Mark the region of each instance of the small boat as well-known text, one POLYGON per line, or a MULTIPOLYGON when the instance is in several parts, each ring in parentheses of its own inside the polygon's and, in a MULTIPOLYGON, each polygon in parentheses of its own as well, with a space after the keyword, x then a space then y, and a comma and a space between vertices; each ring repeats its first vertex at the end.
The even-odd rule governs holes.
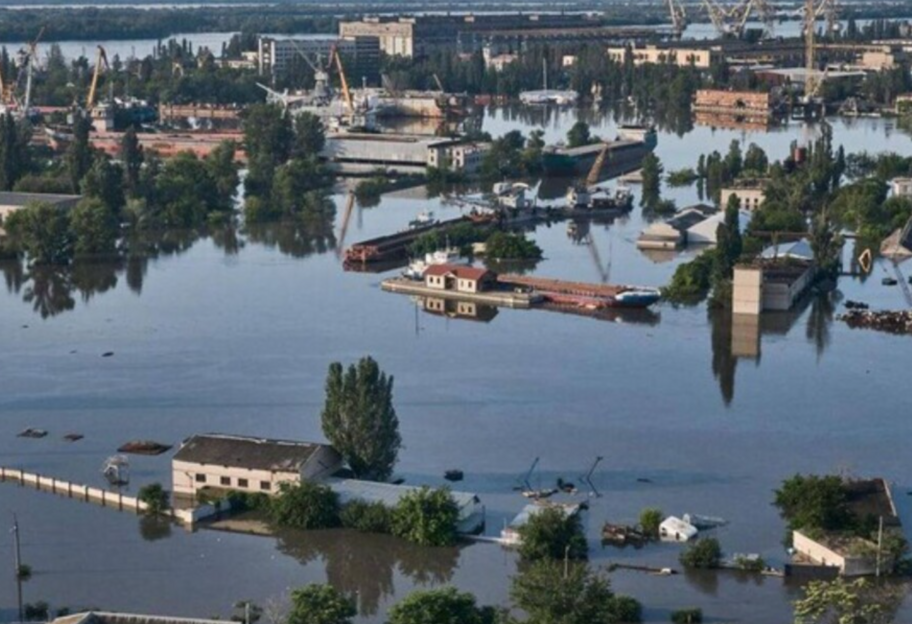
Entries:
POLYGON ((618 307, 641 308, 648 307, 661 300, 661 294, 659 290, 651 288, 637 288, 626 290, 619 293, 614 297, 614 306, 618 307))
POLYGON ((461 256, 459 249, 448 246, 442 250, 438 250, 432 253, 425 254, 425 258, 412 261, 407 268, 403 270, 403 276, 410 279, 417 280, 422 280, 424 277, 424 273, 428 267, 436 265, 459 263, 461 256))
POLYGON ((894 286, 898 284, 898 283, 897 279, 890 277, 886 277, 882 279, 882 285, 887 286, 894 286))
POLYGON ((70 442, 75 442, 83 439, 85 435, 77 433, 71 433, 64 436, 64 440, 70 442))
POLYGON ((464 479, 464 474, 462 470, 456 469, 451 469, 444 472, 444 478, 449 481, 460 481, 464 479))
POLYGON ((434 217, 434 213, 431 211, 422 211, 414 219, 409 222, 409 229, 416 229, 430 224, 435 221, 434 217))

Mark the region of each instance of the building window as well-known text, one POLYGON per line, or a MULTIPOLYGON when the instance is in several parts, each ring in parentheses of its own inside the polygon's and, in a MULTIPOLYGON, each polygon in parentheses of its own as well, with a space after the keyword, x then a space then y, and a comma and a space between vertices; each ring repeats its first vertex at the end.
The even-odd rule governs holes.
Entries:
POLYGON ((272 490, 271 489, 271 483, 268 481, 261 481, 260 484, 260 489, 266 491, 272 490))
POLYGON ((198 483, 206 483, 206 475, 201 473, 197 473, 195 476, 195 481, 198 483))
POLYGON ((238 479, 238 487, 243 488, 247 488, 249 487, 249 483, 247 479, 238 479))
POLYGON ((223 486, 230 486, 231 484, 231 479, 230 477, 222 476, 220 479, 220 484, 223 486))

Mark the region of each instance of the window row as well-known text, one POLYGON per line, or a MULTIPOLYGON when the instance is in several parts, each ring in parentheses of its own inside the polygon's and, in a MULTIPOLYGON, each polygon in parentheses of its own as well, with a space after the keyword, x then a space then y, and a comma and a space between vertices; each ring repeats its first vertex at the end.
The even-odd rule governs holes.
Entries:
MULTIPOLYGON (((220 486, 231 487, 232 485, 232 478, 227 476, 218 477, 220 486)), ((238 478, 236 481, 236 487, 240 488, 249 489, 249 480, 244 478, 238 478)), ((201 473, 197 473, 195 476, 196 483, 204 484, 208 483, 208 475, 201 473)), ((271 482, 267 481, 260 481, 259 486, 260 490, 265 491, 271 490, 271 482)))

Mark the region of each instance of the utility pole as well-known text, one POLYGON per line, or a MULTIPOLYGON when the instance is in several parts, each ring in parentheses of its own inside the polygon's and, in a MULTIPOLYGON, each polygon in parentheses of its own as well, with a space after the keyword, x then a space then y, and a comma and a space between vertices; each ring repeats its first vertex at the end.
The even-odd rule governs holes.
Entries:
POLYGON ((882 550, 883 526, 883 517, 882 514, 879 518, 878 538, 877 543, 876 570, 876 577, 880 578, 881 574, 882 550))
POLYGON ((22 574, 21 551, 20 536, 17 516, 13 514, 14 521, 12 531, 14 538, 15 577, 17 584, 18 609, 19 621, 24 621, 22 584, 22 574))
POLYGON ((565 546, 564 561, 564 580, 567 580, 569 576, 569 556, 570 546, 569 544, 565 546))

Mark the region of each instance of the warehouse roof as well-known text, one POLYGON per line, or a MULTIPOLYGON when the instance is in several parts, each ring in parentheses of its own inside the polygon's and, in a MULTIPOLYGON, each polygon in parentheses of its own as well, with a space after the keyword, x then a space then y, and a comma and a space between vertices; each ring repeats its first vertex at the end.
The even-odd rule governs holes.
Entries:
POLYGON ((281 472, 298 472, 318 450, 328 446, 318 443, 264 439, 252 437, 217 434, 193 435, 185 441, 175 455, 174 460, 205 465, 215 465, 281 472))

